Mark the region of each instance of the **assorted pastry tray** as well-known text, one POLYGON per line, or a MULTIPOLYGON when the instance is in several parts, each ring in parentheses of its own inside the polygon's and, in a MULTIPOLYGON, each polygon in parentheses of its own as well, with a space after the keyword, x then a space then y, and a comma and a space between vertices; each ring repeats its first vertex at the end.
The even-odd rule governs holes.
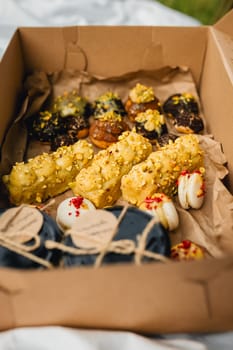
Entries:
MULTIPOLYGON (((17 268, 45 268, 116 263, 132 262, 137 263, 156 261, 205 259, 222 256, 226 251, 226 246, 217 243, 213 227, 222 223, 223 217, 213 218, 214 202, 214 193, 220 193, 220 205, 228 193, 220 180, 226 175, 225 160, 220 144, 207 134, 206 123, 191 74, 187 68, 175 67, 166 67, 156 72, 136 72, 123 77, 107 78, 92 77, 80 72, 76 74, 65 72, 59 75, 49 76, 44 73, 36 73, 27 79, 25 86, 28 98, 26 112, 15 120, 25 129, 27 137, 22 142, 25 159, 5 163, 5 174, 2 179, 6 203, 0 217, 0 265, 17 268), (40 96, 30 93, 40 88, 40 96), (41 81, 38 88, 38 76, 41 81), (50 89, 44 87, 49 83, 50 89)), ((5 136, 5 160, 12 147, 12 138, 5 136)), ((222 228, 219 232, 220 236, 227 234, 222 228)))

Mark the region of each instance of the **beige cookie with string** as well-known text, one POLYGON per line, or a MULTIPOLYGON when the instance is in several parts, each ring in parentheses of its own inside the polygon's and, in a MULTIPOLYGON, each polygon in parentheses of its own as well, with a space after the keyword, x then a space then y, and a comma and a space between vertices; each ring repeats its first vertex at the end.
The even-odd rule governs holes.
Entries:
POLYGON ((30 206, 25 205, 21 205, 21 206, 8 209, 1 215, 0 226, 0 231, 4 234, 9 238, 13 238, 15 242, 23 244, 27 242, 33 238, 33 237, 37 236, 43 224, 43 217, 40 212, 36 209, 30 206))

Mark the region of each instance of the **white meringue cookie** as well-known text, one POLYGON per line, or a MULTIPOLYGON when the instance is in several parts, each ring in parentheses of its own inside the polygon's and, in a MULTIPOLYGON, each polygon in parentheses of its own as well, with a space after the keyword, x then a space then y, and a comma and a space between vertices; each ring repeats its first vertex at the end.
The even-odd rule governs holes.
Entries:
POLYGON ((96 210, 95 206, 88 200, 80 196, 75 196, 77 197, 70 197, 66 199, 60 203, 57 209, 56 221, 59 227, 64 231, 71 228, 74 223, 79 217, 85 213, 90 210, 96 210))
POLYGON ((141 209, 158 218, 158 222, 159 220, 163 226, 171 231, 177 228, 179 224, 179 218, 174 204, 170 198, 164 194, 162 193, 156 193, 148 197, 147 197, 139 207, 141 209))
POLYGON ((189 204, 187 196, 188 180, 188 176, 185 175, 181 175, 178 180, 178 197, 180 204, 182 208, 187 209, 189 208, 189 204))
POLYGON ((179 218, 175 207, 172 201, 168 202, 165 202, 163 205, 163 210, 168 223, 168 229, 171 231, 177 228, 179 224, 179 218))
POLYGON ((191 208, 198 209, 202 206, 204 199, 204 180, 202 175, 198 172, 193 172, 195 173, 188 173, 180 175, 180 176, 178 180, 178 197, 181 207, 185 209, 191 208))

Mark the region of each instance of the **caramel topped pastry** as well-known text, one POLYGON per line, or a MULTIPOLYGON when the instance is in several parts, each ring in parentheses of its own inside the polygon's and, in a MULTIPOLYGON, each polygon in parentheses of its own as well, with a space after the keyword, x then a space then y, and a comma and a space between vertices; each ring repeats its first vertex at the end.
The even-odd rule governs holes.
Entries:
POLYGON ((119 96, 115 93, 111 92, 107 92, 99 97, 95 100, 93 105, 94 113, 94 117, 96 118, 100 117, 107 112, 113 112, 123 117, 123 116, 127 115, 123 104, 119 96))
POLYGON ((129 126, 126 124, 121 116, 112 111, 110 111, 103 114, 102 114, 101 118, 94 120, 90 128, 89 136, 92 143, 98 147, 103 149, 118 141, 118 137, 125 131, 129 130, 129 126))
POLYGON ((175 127, 178 132, 185 133, 198 133, 204 129, 204 125, 202 120, 199 114, 199 107, 197 102, 195 98, 192 94, 188 93, 178 93, 169 97, 165 102, 163 106, 163 109, 167 116, 173 118, 173 122, 175 127))
POLYGON ((156 97, 152 88, 138 83, 134 88, 130 90, 128 99, 127 100, 125 106, 125 108, 131 121, 134 122, 136 117, 139 113, 144 112, 148 109, 155 110, 159 110, 157 111, 162 112, 161 108, 161 104, 158 98, 156 97))
POLYGON ((155 110, 149 109, 144 112, 138 114, 135 119, 135 127, 137 132, 141 134, 145 137, 149 139, 153 144, 157 138, 163 134, 167 132, 167 129, 164 117, 158 110, 155 110))

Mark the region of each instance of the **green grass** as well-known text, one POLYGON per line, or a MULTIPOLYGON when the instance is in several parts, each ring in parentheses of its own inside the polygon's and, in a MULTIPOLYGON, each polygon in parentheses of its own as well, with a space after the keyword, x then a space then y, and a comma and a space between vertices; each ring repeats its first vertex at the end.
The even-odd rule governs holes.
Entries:
POLYGON ((193 17, 199 20, 203 24, 209 25, 214 23, 233 7, 233 0, 157 0, 161 3, 167 6, 177 10, 193 17))

